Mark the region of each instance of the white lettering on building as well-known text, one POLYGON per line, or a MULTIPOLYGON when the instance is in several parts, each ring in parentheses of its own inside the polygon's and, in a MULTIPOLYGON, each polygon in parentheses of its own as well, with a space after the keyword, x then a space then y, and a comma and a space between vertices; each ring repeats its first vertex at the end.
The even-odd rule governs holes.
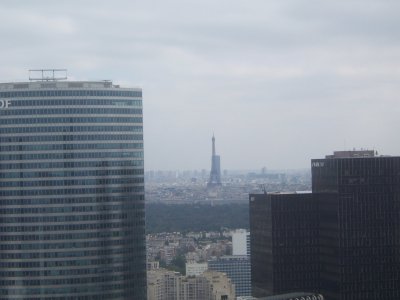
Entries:
POLYGON ((7 108, 11 105, 11 104, 10 100, 0 100, 0 109, 7 108))
POLYGON ((324 162, 313 162, 312 165, 312 167, 324 167, 324 162))

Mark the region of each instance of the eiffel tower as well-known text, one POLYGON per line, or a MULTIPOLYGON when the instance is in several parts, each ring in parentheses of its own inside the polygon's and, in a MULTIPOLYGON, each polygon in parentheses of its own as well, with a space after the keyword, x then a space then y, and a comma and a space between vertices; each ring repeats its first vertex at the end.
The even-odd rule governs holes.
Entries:
POLYGON ((208 188, 212 188, 217 186, 221 186, 221 182, 220 163, 220 156, 216 155, 215 146, 215 138, 213 133, 212 142, 212 149, 211 168, 210 177, 209 181, 207 185, 208 188))

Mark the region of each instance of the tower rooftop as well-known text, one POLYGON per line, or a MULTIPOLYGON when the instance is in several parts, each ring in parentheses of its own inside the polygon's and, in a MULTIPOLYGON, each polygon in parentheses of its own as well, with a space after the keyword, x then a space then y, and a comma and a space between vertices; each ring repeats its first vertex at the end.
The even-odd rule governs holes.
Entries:
POLYGON ((376 154, 374 150, 368 150, 360 149, 362 150, 358 150, 338 151, 334 151, 333 155, 326 155, 325 159, 338 158, 348 158, 367 157, 375 157, 376 154))
POLYGON ((101 81, 40 81, 18 82, 14 82, 0 83, 0 91, 22 91, 26 90, 55 89, 121 89, 120 85, 116 85, 110 80, 103 80, 101 81))

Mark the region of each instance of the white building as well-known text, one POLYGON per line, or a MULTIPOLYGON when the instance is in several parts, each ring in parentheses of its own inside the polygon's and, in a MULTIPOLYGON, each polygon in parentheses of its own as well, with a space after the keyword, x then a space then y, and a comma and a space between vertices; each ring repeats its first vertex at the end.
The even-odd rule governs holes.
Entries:
POLYGON ((244 229, 238 229, 232 232, 232 254, 235 255, 250 255, 250 232, 248 232, 244 229))
POLYGON ((186 263, 186 276, 197 276, 203 274, 208 268, 208 263, 199 263, 192 261, 186 263))

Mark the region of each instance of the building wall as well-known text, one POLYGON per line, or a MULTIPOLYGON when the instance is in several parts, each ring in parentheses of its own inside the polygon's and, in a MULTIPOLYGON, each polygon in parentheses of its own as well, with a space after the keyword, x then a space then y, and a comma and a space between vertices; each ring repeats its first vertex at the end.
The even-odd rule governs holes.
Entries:
POLYGON ((310 290, 312 291, 318 289, 319 273, 319 265, 318 261, 319 249, 317 204, 311 194, 278 193, 271 194, 250 195, 250 212, 251 216, 250 229, 252 233, 251 238, 253 238, 251 251, 253 295, 259 297, 294 291, 310 290))
POLYGON ((321 223, 321 257, 322 273, 321 292, 329 299, 400 299, 400 293, 400 236, 400 157, 350 157, 346 158, 332 158, 312 161, 313 191, 320 199, 321 223))
POLYGON ((251 295, 251 281, 250 260, 248 256, 224 256, 219 258, 213 259, 208 261, 209 270, 212 270, 225 273, 232 281, 235 286, 236 296, 244 296, 251 295))
POLYGON ((183 277, 180 273, 160 268, 161 269, 151 270, 147 272, 147 300, 179 300, 183 299, 179 292, 181 288, 181 282, 183 277))
POLYGON ((179 273, 162 269, 148 271, 148 287, 147 300, 219 300, 223 299, 228 300, 235 300, 235 288, 230 279, 223 273, 211 271, 207 271, 199 276, 183 276, 179 273))
POLYGON ((373 152, 358 152, 345 157, 343 153, 323 159, 312 160, 312 194, 272 194, 250 195, 250 222, 253 295, 258 297, 287 292, 303 291, 318 292, 329 300, 361 300, 365 299, 384 300, 400 299, 400 198, 400 157, 373 157, 373 152))
POLYGON ((247 242, 249 234, 245 229, 239 229, 232 232, 232 254, 235 255, 248 255, 247 242))
POLYGON ((187 262, 185 266, 186 268, 186 275, 189 276, 197 276, 202 274, 208 269, 208 265, 209 264, 205 263, 187 262))
POLYGON ((249 211, 250 215, 250 229, 251 233, 250 237, 251 245, 251 283, 252 295, 256 297, 262 297, 274 294, 273 275, 274 267, 272 243, 273 236, 272 235, 272 203, 271 198, 263 194, 258 195, 252 194, 250 197, 249 211))
POLYGON ((232 300, 236 299, 235 286, 230 278, 228 278, 227 274, 210 270, 203 273, 203 276, 207 279, 210 284, 210 300, 232 300))
POLYGON ((185 300, 207 300, 211 299, 211 286, 209 281, 203 276, 197 276, 193 277, 182 277, 181 286, 179 291, 180 295, 180 299, 185 300))
POLYGON ((91 299, 146 299, 146 265, 144 207, 142 93, 140 89, 125 89, 114 86, 109 82, 30 82, 0 84, 0 99, 6 99, 9 105, 0 109, 0 217, 2 224, 0 232, 0 297, 9 299, 27 297, 34 298, 51 297, 57 299, 68 297, 91 299))

